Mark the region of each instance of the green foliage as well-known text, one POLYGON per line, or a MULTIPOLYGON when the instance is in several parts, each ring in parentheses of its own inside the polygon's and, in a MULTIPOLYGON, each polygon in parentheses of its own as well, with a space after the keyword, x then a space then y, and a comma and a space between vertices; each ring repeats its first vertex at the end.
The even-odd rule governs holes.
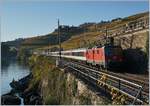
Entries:
POLYGON ((30 50, 26 48, 21 47, 18 52, 18 56, 17 54, 18 57, 17 57, 19 61, 23 61, 27 62, 29 57, 30 57, 31 53, 30 55, 30 50))
POLYGON ((12 48, 8 45, 4 43, 1 43, 1 62, 2 68, 4 66, 8 66, 11 59, 16 59, 17 54, 17 50, 12 48))
POLYGON ((49 58, 47 57, 34 55, 29 58, 30 61, 29 62, 30 67, 32 67, 32 71, 33 77, 32 81, 30 83, 31 88, 34 89, 37 84, 42 84, 42 81, 46 82, 47 84, 48 82, 48 85, 43 87, 42 89, 44 89, 43 100, 45 104, 50 104, 48 105, 57 104, 63 104, 65 100, 66 97, 67 99, 66 88, 66 77, 63 72, 59 70, 59 69, 55 67, 54 62, 55 61, 51 58, 49 58))
POLYGON ((32 84, 34 89, 34 85, 35 85, 41 81, 42 75, 42 74, 46 74, 43 72, 48 72, 49 68, 49 65, 47 64, 51 64, 49 63, 51 62, 44 57, 35 55, 32 55, 29 59, 29 66, 30 66, 32 70, 33 78, 31 82, 31 86, 32 84))
POLYGON ((88 105, 91 105, 92 104, 91 101, 90 96, 79 95, 81 96, 79 96, 80 104, 82 105, 86 105, 84 104, 88 105))
POLYGON ((48 95, 45 99, 45 105, 59 105, 57 98, 54 96, 48 95))
POLYGON ((77 92, 77 82, 74 78, 73 83, 73 96, 75 96, 77 92))
POLYGON ((17 50, 12 48, 8 45, 4 43, 1 43, 1 57, 4 58, 16 57, 17 53, 17 50))
POLYGON ((44 56, 32 55, 29 59, 29 64, 32 69, 33 78, 30 83, 29 88, 33 90, 37 90, 37 88, 38 88, 42 96, 43 102, 43 104, 48 105, 68 105, 72 104, 73 105, 74 98, 78 98, 76 99, 79 100, 79 104, 83 104, 85 105, 92 104, 91 102, 91 98, 89 94, 85 95, 80 95, 79 97, 77 92, 78 90, 78 84, 77 80, 73 77, 69 77, 71 76, 64 73, 64 72, 59 69, 60 68, 55 67, 54 62, 55 60, 51 58, 44 56))
POLYGON ((66 77, 62 71, 61 71, 57 68, 53 68, 50 72, 49 70, 48 77, 48 86, 50 86, 46 89, 48 89, 49 99, 48 98, 44 98, 44 100, 47 104, 47 102, 50 103, 54 103, 50 101, 54 100, 52 99, 57 100, 57 104, 64 104, 67 93, 66 95, 67 88, 66 90, 66 77))

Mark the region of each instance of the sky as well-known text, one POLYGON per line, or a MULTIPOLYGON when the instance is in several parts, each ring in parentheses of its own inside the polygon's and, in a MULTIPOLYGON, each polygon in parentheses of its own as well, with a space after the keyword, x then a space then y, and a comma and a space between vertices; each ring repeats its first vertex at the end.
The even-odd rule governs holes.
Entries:
POLYGON ((53 32, 56 27, 57 29, 57 19, 59 18, 61 26, 62 25, 73 25, 77 26, 86 22, 99 22, 102 20, 111 20, 118 17, 125 17, 139 13, 148 11, 149 9, 148 1, 125 1, 72 1, 50 1, 46 0, 42 1, 38 0, 39 1, 31 0, 14 1, 12 0, 4 0, 6 1, 2 1, 0 9, 1 17, 1 41, 8 41, 13 40, 17 38, 24 38, 42 35, 47 34, 53 32))

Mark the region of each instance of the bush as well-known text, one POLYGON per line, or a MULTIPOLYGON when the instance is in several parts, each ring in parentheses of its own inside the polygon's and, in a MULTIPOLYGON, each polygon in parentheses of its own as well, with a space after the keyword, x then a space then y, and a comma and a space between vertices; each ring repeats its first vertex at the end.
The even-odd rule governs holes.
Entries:
POLYGON ((80 94, 79 99, 81 103, 79 104, 83 105, 87 104, 85 105, 91 105, 92 104, 91 101, 90 97, 81 95, 80 94))
POLYGON ((48 95, 45 99, 45 105, 59 105, 59 103, 56 97, 54 96, 48 95))

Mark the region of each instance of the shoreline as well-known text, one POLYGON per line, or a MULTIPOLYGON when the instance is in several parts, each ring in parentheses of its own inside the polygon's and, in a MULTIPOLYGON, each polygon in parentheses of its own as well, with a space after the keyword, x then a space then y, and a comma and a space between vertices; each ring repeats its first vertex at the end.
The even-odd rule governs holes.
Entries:
POLYGON ((1 95, 1 104, 4 105, 11 105, 9 104, 14 105, 21 105, 23 102, 23 104, 27 104, 29 103, 24 103, 26 98, 25 97, 24 91, 27 89, 28 89, 29 83, 32 78, 32 74, 31 71, 28 75, 22 78, 17 81, 13 80, 14 81, 10 82, 10 85, 12 89, 7 93, 1 95), (21 100, 22 99, 24 100, 21 100))

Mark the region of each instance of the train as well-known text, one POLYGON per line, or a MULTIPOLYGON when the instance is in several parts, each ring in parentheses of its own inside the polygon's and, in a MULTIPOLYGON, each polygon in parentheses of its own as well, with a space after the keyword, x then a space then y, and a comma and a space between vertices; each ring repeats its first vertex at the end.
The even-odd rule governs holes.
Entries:
MULTIPOLYGON (((104 68, 121 68, 124 64, 123 50, 122 50, 121 46, 117 46, 108 44, 101 46, 96 46, 92 48, 84 48, 69 50, 61 51, 61 57, 63 58, 72 60, 85 62, 87 64, 96 66, 104 68)), ((119 28, 114 29, 109 31, 109 37, 114 37, 120 34, 125 33, 123 34, 128 33, 139 30, 150 27, 149 26, 149 19, 147 14, 146 16, 139 18, 136 20, 130 22, 118 27, 119 28)), ((41 54, 50 56, 59 57, 60 55, 60 53, 58 51, 52 52, 50 50, 46 50, 39 53, 35 52, 33 53, 35 54, 41 54)))
MULTIPOLYGON (((105 69, 112 68, 116 68, 114 69, 121 68, 123 63, 124 57, 123 59, 123 54, 121 46, 109 45, 105 45, 103 46, 96 46, 92 48, 82 48, 69 50, 61 51, 61 58, 69 59, 70 60, 81 61, 89 65, 100 67, 105 69)), ((59 51, 53 52, 51 52, 48 50, 45 51, 44 50, 42 54, 45 55, 49 56, 58 57, 60 56, 60 52, 59 51)))

